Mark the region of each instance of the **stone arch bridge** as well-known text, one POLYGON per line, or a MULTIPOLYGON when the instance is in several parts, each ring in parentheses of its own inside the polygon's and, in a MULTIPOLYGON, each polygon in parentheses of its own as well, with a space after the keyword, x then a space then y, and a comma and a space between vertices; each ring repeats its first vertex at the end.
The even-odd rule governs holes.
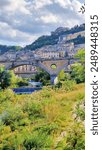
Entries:
POLYGON ((57 80, 57 77, 60 71, 65 68, 69 65, 70 67, 70 65, 74 60, 74 58, 69 57, 71 58, 66 57, 68 58, 62 58, 54 59, 56 58, 50 59, 32 58, 28 59, 30 58, 26 59, 22 60, 23 59, 19 59, 11 60, 13 59, 0 60, 0 65, 4 65, 7 71, 8 70, 13 69, 19 66, 27 65, 31 65, 34 66, 39 67, 44 70, 50 74, 51 84, 56 84, 57 80))

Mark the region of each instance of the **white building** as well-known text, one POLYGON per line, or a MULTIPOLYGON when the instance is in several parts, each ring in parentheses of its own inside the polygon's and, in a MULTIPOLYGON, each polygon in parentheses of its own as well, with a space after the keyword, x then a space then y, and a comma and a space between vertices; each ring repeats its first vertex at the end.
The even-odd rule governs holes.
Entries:
POLYGON ((59 58, 60 56, 59 52, 53 51, 47 51, 42 53, 42 58, 59 58))

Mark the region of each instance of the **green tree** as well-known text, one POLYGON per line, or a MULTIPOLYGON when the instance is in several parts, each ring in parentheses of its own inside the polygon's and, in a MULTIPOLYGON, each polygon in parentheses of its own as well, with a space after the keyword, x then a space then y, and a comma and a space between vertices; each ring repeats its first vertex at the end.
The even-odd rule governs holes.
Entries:
POLYGON ((16 76, 12 70, 8 71, 11 77, 10 81, 11 79, 10 88, 18 87, 17 86, 18 81, 19 83, 19 77, 16 76))
POLYGON ((0 88, 3 89, 8 88, 6 87, 10 86, 12 80, 11 79, 12 75, 11 75, 10 71, 6 71, 4 67, 0 67, 0 88))
POLYGON ((75 58, 78 58, 79 60, 80 61, 76 63, 71 66, 71 70, 72 70, 71 74, 71 78, 73 79, 78 83, 86 82, 85 81, 85 50, 83 49, 81 50, 79 50, 77 54, 76 53, 75 58))
POLYGON ((40 70, 39 69, 39 73, 36 74, 32 79, 37 82, 42 82, 44 86, 45 85, 46 85, 50 83, 50 76, 46 71, 40 70))
POLYGON ((80 65, 85 65, 85 51, 86 50, 83 49, 79 50, 75 56, 75 58, 77 58, 81 61, 78 61, 82 64, 80 65))
POLYGON ((81 83, 85 81, 85 67, 79 63, 74 64, 71 68, 72 68, 71 77, 73 79, 77 82, 75 83, 81 83))
POLYGON ((29 84, 27 79, 19 78, 18 79, 17 83, 16 83, 18 87, 26 86, 30 85, 29 84))
POLYGON ((60 81, 64 81, 65 79, 65 75, 64 70, 61 70, 58 76, 58 80, 60 81))

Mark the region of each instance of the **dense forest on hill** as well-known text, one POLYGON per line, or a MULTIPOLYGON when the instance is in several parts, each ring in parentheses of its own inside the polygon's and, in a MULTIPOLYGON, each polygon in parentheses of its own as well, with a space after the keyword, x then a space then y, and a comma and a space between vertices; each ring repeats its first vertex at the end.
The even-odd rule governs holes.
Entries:
POLYGON ((85 43, 85 37, 80 35, 78 36, 77 37, 77 38, 67 41, 65 42, 67 43, 74 42, 75 45, 81 44, 85 43))
POLYGON ((17 51, 22 49, 22 47, 18 46, 12 46, 0 45, 0 54, 2 54, 8 51, 17 51))
MULTIPOLYGON (((52 45, 57 44, 58 41, 60 36, 68 34, 71 34, 76 33, 81 31, 85 31, 85 24, 83 24, 79 26, 76 26, 70 29, 68 28, 69 29, 63 28, 59 29, 61 28, 59 28, 54 31, 56 32, 52 32, 52 34, 48 36, 43 36, 39 37, 36 41, 31 44, 26 46, 25 48, 28 49, 34 50, 38 48, 40 48, 46 45, 52 45)), ((85 43, 85 37, 80 37, 79 39, 78 37, 76 41, 75 39, 75 44, 80 44, 85 43)))

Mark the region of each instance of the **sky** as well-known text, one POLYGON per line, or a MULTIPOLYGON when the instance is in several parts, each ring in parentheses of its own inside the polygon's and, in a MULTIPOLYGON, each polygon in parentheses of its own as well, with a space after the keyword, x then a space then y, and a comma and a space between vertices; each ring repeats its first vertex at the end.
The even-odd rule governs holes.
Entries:
POLYGON ((61 27, 68 27, 70 28, 76 25, 80 25, 80 24, 84 23, 84 15, 78 12, 79 10, 80 12, 80 8, 84 2, 84 0, 0 0, 0 44, 5 45, 19 45, 24 46, 30 44, 36 40, 39 37, 43 35, 50 35, 50 32, 55 30, 56 28, 61 27))

